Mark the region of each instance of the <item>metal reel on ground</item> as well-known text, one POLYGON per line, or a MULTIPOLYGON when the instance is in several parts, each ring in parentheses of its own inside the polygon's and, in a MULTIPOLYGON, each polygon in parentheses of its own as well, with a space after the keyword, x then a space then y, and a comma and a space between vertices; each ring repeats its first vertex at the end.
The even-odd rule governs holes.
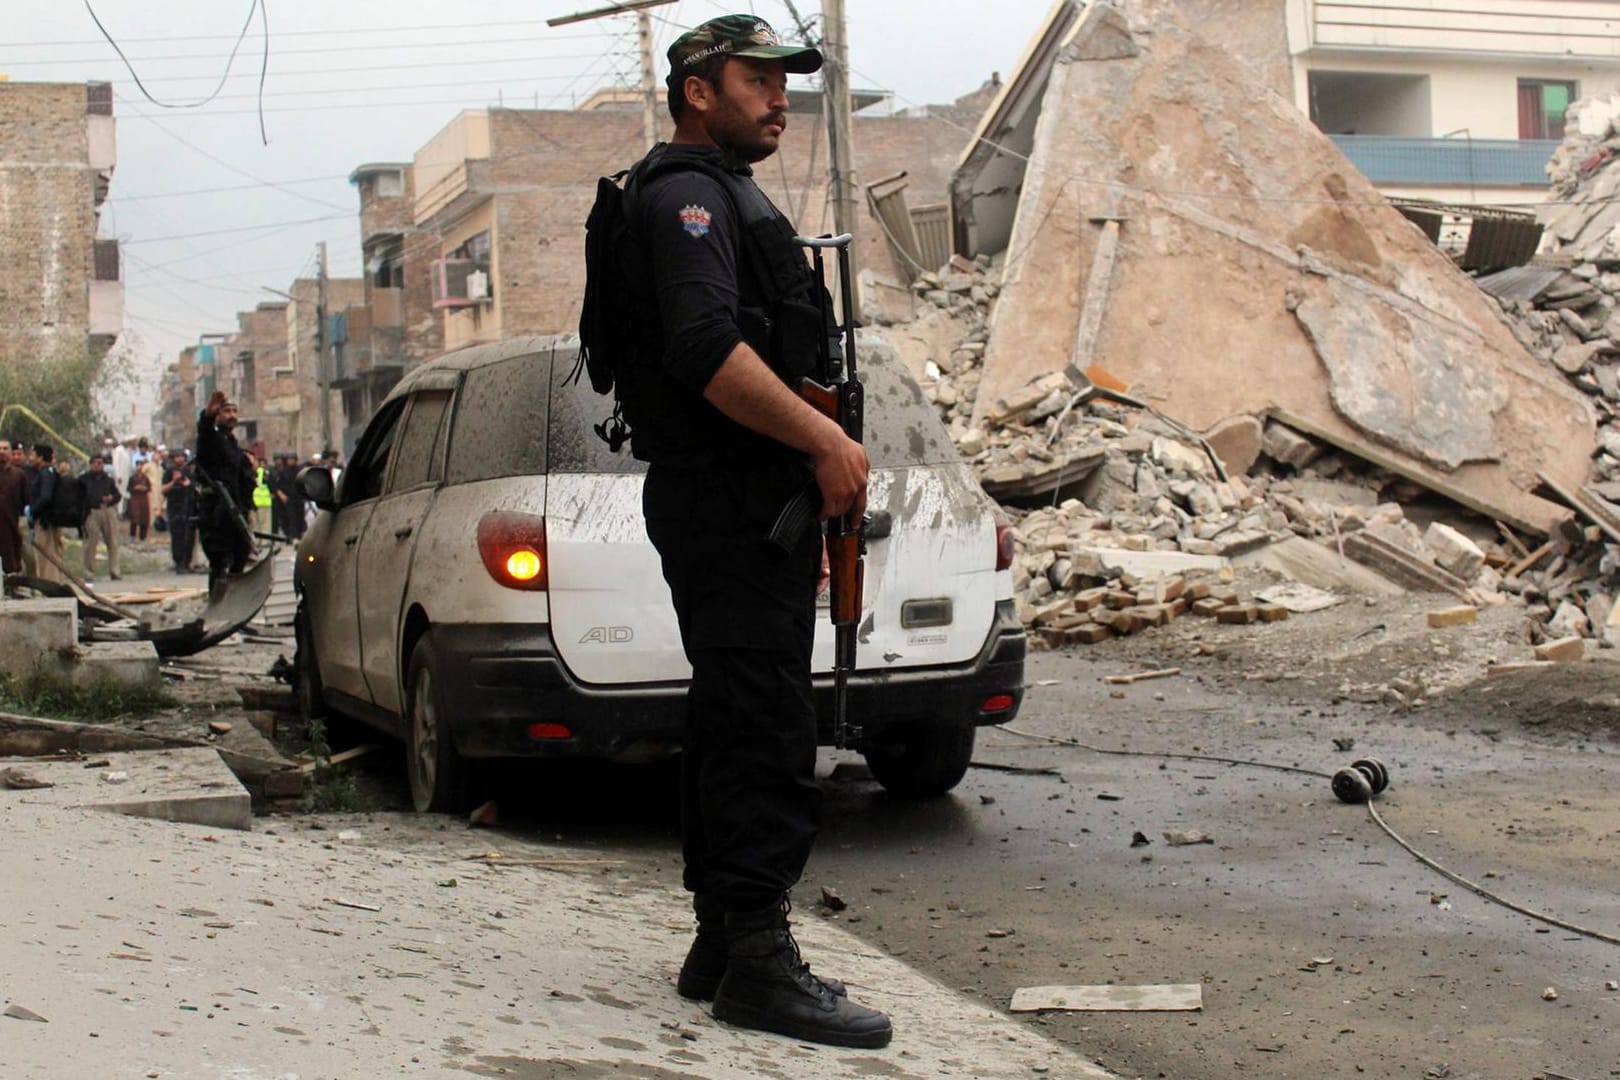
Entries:
POLYGON ((1338 770, 1332 777, 1331 784, 1334 794, 1344 803, 1361 804, 1370 801, 1373 795, 1373 786, 1368 774, 1354 767, 1346 767, 1338 770))

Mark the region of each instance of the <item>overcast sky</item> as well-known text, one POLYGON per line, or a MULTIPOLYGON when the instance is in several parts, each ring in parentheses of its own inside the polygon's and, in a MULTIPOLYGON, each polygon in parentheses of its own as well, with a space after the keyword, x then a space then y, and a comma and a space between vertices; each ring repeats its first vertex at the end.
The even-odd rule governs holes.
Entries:
MULTIPOLYGON (((598 0, 485 0, 477 4, 440 0, 268 0, 268 58, 262 98, 268 143, 261 141, 257 94, 266 41, 257 12, 217 98, 197 108, 161 108, 147 100, 79 0, 10 5, 0 30, 0 72, 15 81, 113 81, 119 158, 100 232, 124 241, 127 337, 149 363, 168 360, 202 333, 234 330, 234 312, 274 298, 261 287, 285 289, 295 276, 313 274, 316 243, 325 239, 333 276, 357 276, 361 270, 356 195, 346 176, 359 163, 408 159, 461 109, 497 105, 567 109, 600 86, 639 81, 633 15, 550 29, 545 19, 605 5, 598 0)), ((854 86, 893 92, 898 108, 951 100, 978 87, 994 71, 1008 74, 1051 5, 1049 0, 1002 0, 987 19, 984 5, 923 0, 847 0, 854 86)), ((252 0, 91 0, 91 5, 152 97, 170 103, 196 102, 215 90, 252 0)), ((726 11, 752 10, 791 38, 794 24, 784 0, 728 5, 720 0, 681 0, 652 12, 661 81, 664 49, 682 30, 726 11)), ((818 0, 798 0, 800 15, 816 17, 818 0)))

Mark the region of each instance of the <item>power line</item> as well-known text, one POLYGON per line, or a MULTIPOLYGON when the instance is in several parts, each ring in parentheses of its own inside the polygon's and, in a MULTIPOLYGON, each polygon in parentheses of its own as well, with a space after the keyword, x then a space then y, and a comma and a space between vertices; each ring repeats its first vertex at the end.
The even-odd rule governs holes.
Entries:
MULTIPOLYGON (((280 70, 275 73, 278 79, 298 79, 331 75, 344 75, 363 72, 389 72, 435 68, 489 67, 500 64, 526 64, 532 66, 536 59, 532 56, 519 56, 424 62, 409 64, 391 64, 364 66, 345 65, 337 67, 324 68, 320 67, 280 70)), ((144 81, 150 84, 169 82, 192 82, 210 79, 207 75, 194 76, 170 76, 150 78, 144 81)), ((581 59, 598 59, 601 54, 570 54, 550 59, 564 60, 581 59)), ((557 79, 565 76, 534 76, 528 81, 557 79)), ((244 72, 231 75, 232 79, 250 77, 252 73, 244 72)), ((126 80, 113 78, 114 85, 124 85, 126 80)))
POLYGON ((287 228, 341 219, 348 219, 358 216, 352 212, 313 218, 246 226, 240 226, 167 236, 141 238, 122 241, 120 246, 130 246, 237 233, 282 228, 287 228))
POLYGON ((148 101, 162 108, 177 109, 197 108, 207 104, 220 94, 242 43, 252 23, 255 12, 259 13, 263 35, 263 48, 258 88, 261 103, 260 112, 261 139, 267 146, 268 140, 263 121, 262 100, 266 72, 268 68, 269 40, 266 0, 251 0, 246 19, 232 46, 223 72, 213 91, 202 99, 191 102, 166 102, 158 99, 149 92, 120 46, 101 22, 89 0, 84 0, 84 4, 94 23, 128 70, 137 87, 148 101))
MULTIPOLYGON (((459 41, 435 40, 431 41, 388 43, 372 45, 362 44, 305 49, 277 50, 278 58, 284 56, 389 51, 401 49, 441 49, 480 45, 513 45, 549 42, 556 39, 549 36, 539 37, 513 37, 459 41)), ((44 60, 8 61, 6 67, 60 66, 66 64, 83 64, 96 61, 95 57, 59 58, 44 60)), ((205 53, 153 56, 138 56, 131 59, 143 62, 163 62, 209 60, 211 56, 205 53)), ((531 56, 527 60, 534 63, 535 57, 531 56)))
MULTIPOLYGON (((241 176, 319 206, 349 212, 352 208, 343 206, 287 189, 238 167, 184 138, 169 129, 152 117, 135 110, 134 117, 148 121, 164 134, 202 156, 241 176)), ((130 104, 127 99, 119 99, 126 104, 130 104)))
POLYGON ((140 195, 123 195, 116 193, 109 193, 108 202, 132 203, 196 195, 220 193, 259 189, 266 186, 279 187, 347 179, 348 174, 333 174, 327 176, 277 181, 264 181, 248 184, 140 195))
MULTIPOLYGON (((278 31, 278 36, 287 37, 315 36, 328 37, 344 34, 367 34, 402 33, 462 29, 483 29, 513 26, 544 26, 546 19, 406 26, 380 26, 345 28, 278 31)), ((141 43, 231 40, 232 35, 188 35, 129 37, 124 41, 141 43)), ((13 42, 0 45, 0 49, 69 46, 100 46, 103 42, 99 39, 13 42)), ((551 39, 581 39, 601 36, 597 33, 565 34, 551 35, 551 39)))
POLYGON ((537 76, 510 76, 503 78, 476 80, 456 80, 448 82, 404 84, 376 84, 354 87, 332 87, 302 90, 273 91, 260 95, 252 93, 215 95, 217 100, 247 100, 262 96, 270 98, 304 96, 318 96, 357 93, 386 92, 402 90, 433 89, 462 86, 504 85, 514 83, 554 82, 569 79, 577 79, 579 75, 560 74, 537 76))

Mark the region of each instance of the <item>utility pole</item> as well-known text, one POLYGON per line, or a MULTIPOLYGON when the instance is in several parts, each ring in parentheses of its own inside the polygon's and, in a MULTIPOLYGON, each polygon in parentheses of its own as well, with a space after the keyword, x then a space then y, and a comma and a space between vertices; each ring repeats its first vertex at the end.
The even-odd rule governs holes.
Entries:
POLYGON ((327 304, 327 244, 323 241, 318 244, 318 269, 315 337, 317 358, 316 374, 317 378, 322 452, 333 448, 331 433, 329 378, 326 332, 327 304))
MULTIPOLYGON (((852 106, 849 75, 847 26, 844 0, 823 0, 823 56, 822 80, 829 141, 829 164, 834 230, 837 234, 857 232, 856 184, 853 153, 850 135, 852 106)), ((860 310, 858 240, 850 245, 849 272, 851 276, 850 289, 856 311, 852 314, 858 319, 860 310)))
POLYGON ((638 50, 640 55, 642 104, 644 137, 649 150, 656 142, 658 137, 656 72, 651 21, 646 9, 674 2, 674 0, 621 0, 606 7, 548 19, 547 27, 556 27, 612 15, 636 12, 638 27, 638 50))
POLYGON ((641 81, 644 139, 649 150, 658 142, 656 77, 651 20, 650 16, 645 10, 637 13, 638 37, 641 66, 641 81))

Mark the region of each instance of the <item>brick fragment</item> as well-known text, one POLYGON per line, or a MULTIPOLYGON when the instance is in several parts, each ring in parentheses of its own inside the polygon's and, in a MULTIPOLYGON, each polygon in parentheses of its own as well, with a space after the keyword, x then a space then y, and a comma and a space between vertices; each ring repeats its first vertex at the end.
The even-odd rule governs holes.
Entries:
POLYGON ((1234 604, 1224 606, 1215 612, 1216 622, 1224 624, 1248 624, 1257 621, 1260 617, 1260 610, 1258 605, 1253 604, 1241 605, 1234 604))
POLYGON ((1260 620, 1264 622, 1278 622, 1288 620, 1290 613, 1287 608, 1278 604, 1263 604, 1258 605, 1260 620))
POLYGON ((1194 601, 1191 608, 1193 614, 1206 617, 1213 617, 1221 610, 1227 606, 1223 601, 1212 597, 1206 597, 1194 601))
POLYGON ((270 773, 264 776, 261 789, 264 798, 297 798, 303 796, 305 776, 301 770, 294 768, 270 773))
POLYGON ((1477 608, 1470 605, 1458 605, 1428 612, 1426 617, 1428 626, 1432 628, 1443 628, 1468 624, 1475 622, 1477 617, 1477 608))
POLYGON ((1572 636, 1543 643, 1535 647, 1534 655, 1537 660, 1559 662, 1572 662, 1581 660, 1584 656, 1584 639, 1578 636, 1572 636))

